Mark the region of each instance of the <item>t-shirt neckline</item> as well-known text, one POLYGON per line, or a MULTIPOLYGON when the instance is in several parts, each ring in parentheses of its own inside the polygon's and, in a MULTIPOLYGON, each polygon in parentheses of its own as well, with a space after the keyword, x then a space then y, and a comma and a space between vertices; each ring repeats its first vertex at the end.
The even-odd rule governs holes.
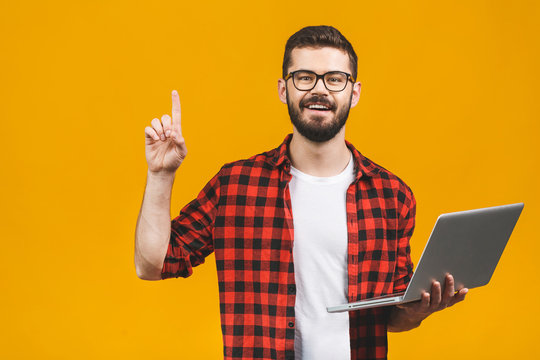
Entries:
POLYGON ((299 170, 291 165, 290 170, 291 168, 291 175, 303 180, 313 183, 318 183, 331 184, 339 182, 343 180, 349 176, 349 175, 354 174, 354 167, 353 154, 349 150, 350 156, 349 161, 347 165, 343 171, 339 174, 327 177, 321 177, 307 174, 299 170))

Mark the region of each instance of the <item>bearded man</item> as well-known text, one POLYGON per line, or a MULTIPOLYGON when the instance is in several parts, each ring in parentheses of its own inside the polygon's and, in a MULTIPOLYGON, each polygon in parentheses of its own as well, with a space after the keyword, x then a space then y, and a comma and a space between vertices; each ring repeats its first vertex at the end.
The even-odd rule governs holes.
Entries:
POLYGON ((214 252, 218 275, 221 319, 225 359, 387 359, 387 331, 405 331, 416 327, 429 315, 464 299, 467 288, 455 292, 452 275, 447 276, 444 286, 434 281, 430 294, 426 291, 420 301, 409 304, 329 314, 325 307, 403 291, 411 279, 413 267, 409 243, 415 224, 416 203, 412 191, 399 177, 362 155, 345 137, 345 126, 349 111, 359 100, 361 85, 357 80, 357 56, 349 42, 337 29, 329 26, 310 26, 302 29, 290 37, 285 48, 282 78, 278 80, 278 98, 287 105, 294 131, 277 148, 246 159, 225 164, 194 199, 184 207, 176 218, 170 219, 170 199, 175 173, 188 153, 181 130, 179 96, 175 90, 172 95, 172 118, 168 115, 153 119, 145 131, 148 172, 143 202, 137 223, 135 243, 135 262, 137 275, 142 279, 151 280, 191 276, 194 267, 203 263, 206 256, 214 252))

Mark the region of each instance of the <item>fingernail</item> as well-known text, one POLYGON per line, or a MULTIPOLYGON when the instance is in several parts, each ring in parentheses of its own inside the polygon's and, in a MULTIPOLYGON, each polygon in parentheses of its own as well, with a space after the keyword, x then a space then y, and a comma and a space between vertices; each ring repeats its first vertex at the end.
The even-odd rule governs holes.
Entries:
POLYGON ((171 133, 171 131, 169 130, 166 131, 166 136, 169 137, 171 133))
POLYGON ((177 95, 177 91, 175 90, 173 90, 172 93, 173 95, 177 95))
POLYGON ((160 137, 162 139, 160 140, 165 140, 165 137, 162 133, 160 137))

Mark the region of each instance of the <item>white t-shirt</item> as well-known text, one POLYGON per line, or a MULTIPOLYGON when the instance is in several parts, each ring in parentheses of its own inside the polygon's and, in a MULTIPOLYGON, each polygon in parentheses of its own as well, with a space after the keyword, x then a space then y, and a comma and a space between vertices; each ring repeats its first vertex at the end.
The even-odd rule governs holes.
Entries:
POLYGON ((328 314, 326 307, 347 302, 347 240, 346 195, 347 189, 354 180, 354 164, 351 152, 349 164, 339 175, 328 177, 317 177, 300 172, 297 168, 291 167, 292 178, 289 184, 291 198, 294 228, 293 254, 295 278, 297 290, 295 308, 296 325, 295 334, 295 359, 324 360, 331 359, 335 360, 350 359, 349 312, 328 314))

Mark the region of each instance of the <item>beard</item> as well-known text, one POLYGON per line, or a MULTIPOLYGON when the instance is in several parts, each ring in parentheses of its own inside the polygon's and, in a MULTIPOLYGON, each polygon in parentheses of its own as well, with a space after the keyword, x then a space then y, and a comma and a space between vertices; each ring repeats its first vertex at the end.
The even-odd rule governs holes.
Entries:
POLYGON ((309 140, 320 143, 325 142, 335 137, 345 125, 350 109, 352 94, 348 104, 339 109, 335 109, 335 105, 331 104, 325 97, 313 96, 300 102, 298 106, 292 104, 287 93, 286 97, 289 115, 292 123, 300 134, 309 140), (335 112, 334 118, 328 124, 323 124, 324 116, 312 116, 311 119, 306 119, 302 114, 304 108, 305 110, 304 104, 308 102, 315 102, 324 103, 333 107, 332 109, 327 111, 335 112))

